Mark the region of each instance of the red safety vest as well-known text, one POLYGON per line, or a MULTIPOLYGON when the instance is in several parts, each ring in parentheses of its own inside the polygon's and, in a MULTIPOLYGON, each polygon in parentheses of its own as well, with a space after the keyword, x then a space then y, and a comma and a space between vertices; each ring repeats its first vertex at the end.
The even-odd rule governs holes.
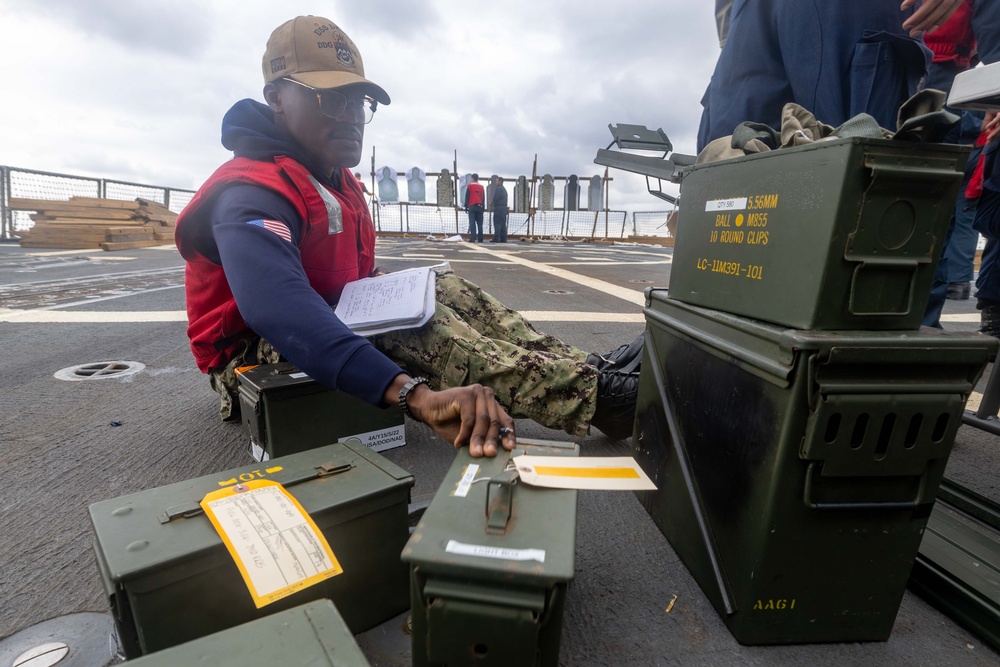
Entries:
POLYGON ((478 183, 470 183, 467 185, 468 197, 468 201, 467 206, 471 207, 476 204, 485 205, 485 198, 484 189, 482 185, 478 183))
POLYGON ((267 188, 286 198, 294 207, 304 223, 299 235, 298 246, 304 270, 311 286, 330 304, 335 304, 347 283, 369 275, 374 267, 375 230, 358 182, 346 168, 341 171, 342 192, 328 191, 336 198, 342 209, 343 229, 340 233, 332 233, 325 204, 305 167, 285 156, 277 156, 274 163, 241 158, 236 158, 222 165, 202 186, 179 216, 176 223, 175 242, 186 262, 185 287, 189 326, 187 330, 191 348, 199 368, 204 372, 225 366, 241 340, 251 332, 240 314, 221 266, 205 257, 195 249, 194 239, 211 235, 210 220, 215 197, 224 187, 237 183, 247 183, 267 188))

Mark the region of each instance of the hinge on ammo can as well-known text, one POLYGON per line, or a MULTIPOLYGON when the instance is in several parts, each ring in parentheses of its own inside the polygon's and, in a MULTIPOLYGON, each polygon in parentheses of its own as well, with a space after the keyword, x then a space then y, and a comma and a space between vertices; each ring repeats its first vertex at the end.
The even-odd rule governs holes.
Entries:
POLYGON ((188 503, 168 508, 157 517, 161 524, 165 524, 176 518, 190 518, 202 514, 203 510, 198 502, 193 503, 188 503))
POLYGON ((519 474, 515 467, 509 467, 499 474, 488 480, 486 499, 487 534, 500 535, 506 532, 507 525, 512 515, 514 487, 519 479, 519 474), (491 491, 494 486, 500 486, 500 495, 505 495, 507 499, 497 498, 495 503, 491 503, 491 491))
POLYGON ((316 467, 318 477, 323 477, 348 471, 355 466, 353 463, 345 463, 337 465, 327 464, 322 464, 316 467))
POLYGON ((809 410, 814 413, 817 409, 821 398, 821 387, 818 378, 818 368, 819 362, 818 355, 813 354, 808 356, 806 363, 807 378, 806 379, 806 390, 809 410))
MULTIPOLYGON (((274 481, 279 481, 283 487, 287 488, 303 482, 339 474, 350 470, 355 466, 352 462, 338 464, 326 463, 315 466, 312 470, 295 477, 274 481)), ((189 518, 200 515, 203 511, 199 501, 182 504, 168 508, 158 516, 159 523, 164 524, 178 518, 189 518)))

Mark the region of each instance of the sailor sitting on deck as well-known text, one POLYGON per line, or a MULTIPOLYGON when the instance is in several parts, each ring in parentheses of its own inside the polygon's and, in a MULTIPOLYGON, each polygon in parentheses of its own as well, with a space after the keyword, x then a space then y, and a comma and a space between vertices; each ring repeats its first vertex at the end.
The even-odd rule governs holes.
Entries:
POLYGON ((303 15, 281 25, 270 36, 263 59, 265 105, 248 99, 237 102, 223 118, 222 143, 236 155, 209 178, 177 220, 176 243, 187 263, 185 283, 191 347, 198 365, 222 397, 222 418, 238 418, 236 367, 286 359, 321 383, 377 405, 400 404, 408 415, 425 423, 457 447, 468 445, 473 456, 495 456, 499 445, 511 450, 515 444, 513 417, 524 417, 577 436, 586 434, 591 424, 613 438, 630 436, 634 417, 641 339, 602 357, 582 351, 536 331, 531 324, 471 283, 451 273, 437 276, 435 314, 425 326, 363 338, 350 331, 332 311, 346 283, 374 273, 375 230, 358 182, 349 170, 360 162, 364 128, 378 106, 390 104, 388 93, 365 77, 361 55, 350 38, 329 19, 303 15))

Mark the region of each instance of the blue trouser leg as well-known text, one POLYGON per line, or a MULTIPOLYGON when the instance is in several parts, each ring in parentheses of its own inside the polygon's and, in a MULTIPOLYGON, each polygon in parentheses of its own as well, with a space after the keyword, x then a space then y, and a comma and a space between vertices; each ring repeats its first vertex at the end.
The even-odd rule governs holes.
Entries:
POLYGON ((948 282, 953 283, 972 282, 974 275, 974 261, 979 235, 972 227, 978 199, 967 200, 961 195, 955 211, 954 230, 949 244, 945 250, 945 255, 948 261, 948 282))
POLYGON ((950 241, 943 251, 948 260, 948 282, 971 282, 974 274, 974 260, 979 234, 973 227, 978 199, 966 199, 965 194, 966 190, 980 156, 982 149, 977 147, 970 154, 965 172, 965 177, 961 185, 954 210, 954 229, 950 241))
POLYGON ((478 207, 473 213, 474 217, 474 227, 470 233, 474 236, 473 240, 480 242, 483 242, 483 211, 482 207, 478 207))
POLYGON ((1000 208, 1000 192, 984 189, 977 207, 974 224, 974 228, 985 237, 987 242, 984 251, 976 284, 977 290, 976 296, 981 302, 977 305, 981 308, 985 305, 1000 305, 1000 266, 997 262, 1000 254, 1000 208))
MULTIPOLYGON (((948 285, 948 258, 943 251, 936 270, 922 324, 929 327, 942 328, 940 321, 940 316, 945 302, 948 285)), ((953 215, 944 240, 945 250, 947 248, 955 226, 955 219, 953 215)))

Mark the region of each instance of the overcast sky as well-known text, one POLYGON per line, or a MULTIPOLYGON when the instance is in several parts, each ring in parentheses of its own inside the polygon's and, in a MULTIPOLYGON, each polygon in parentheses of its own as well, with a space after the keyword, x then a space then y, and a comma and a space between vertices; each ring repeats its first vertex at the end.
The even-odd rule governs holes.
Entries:
MULTIPOLYGON (((592 159, 611 140, 608 123, 629 123, 664 129, 678 152, 693 152, 701 108, 699 103, 719 52, 710 0, 505 0, 490 3, 449 0, 261 1, 247 0, 0 0, 0 44, 8 66, 0 112, 0 165, 194 189, 230 155, 219 143, 221 117, 234 102, 247 97, 262 100, 261 56, 271 30, 295 15, 312 14, 332 19, 355 41, 363 57, 367 76, 389 91, 393 104, 380 108, 366 132, 361 171, 369 173, 374 148, 376 168, 387 165, 401 172, 415 165, 427 171, 451 170, 455 150, 460 173, 529 175, 536 153, 539 174, 592 176, 604 172, 592 159)), ((667 205, 646 193, 644 178, 612 170, 611 208, 662 211, 667 205)))

